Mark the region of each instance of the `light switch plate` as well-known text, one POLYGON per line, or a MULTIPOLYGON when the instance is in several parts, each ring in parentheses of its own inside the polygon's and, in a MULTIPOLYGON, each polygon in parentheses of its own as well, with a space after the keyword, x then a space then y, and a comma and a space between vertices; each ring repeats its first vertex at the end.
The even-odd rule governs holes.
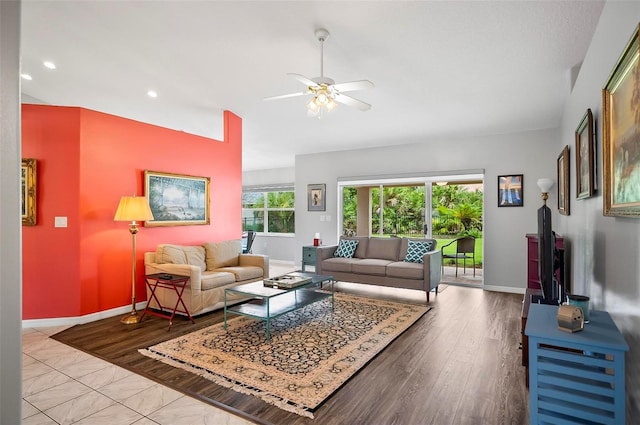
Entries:
POLYGON ((54 222, 54 227, 59 228, 66 228, 67 226, 67 217, 55 217, 54 222))

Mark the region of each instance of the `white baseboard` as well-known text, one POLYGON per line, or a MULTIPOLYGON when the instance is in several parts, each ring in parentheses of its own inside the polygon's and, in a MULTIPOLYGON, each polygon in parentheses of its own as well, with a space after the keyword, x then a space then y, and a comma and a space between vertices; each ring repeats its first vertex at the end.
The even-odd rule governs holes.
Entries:
POLYGON ((497 292, 512 293, 521 294, 525 295, 526 288, 522 288, 514 287, 503 286, 487 285, 485 284, 483 287, 484 290, 497 292))
MULTIPOLYGON (((131 312, 131 305, 119 307, 82 316, 45 319, 40 319, 22 320, 22 328, 54 327, 57 326, 69 326, 86 323, 122 314, 123 315, 131 312)), ((136 303, 136 310, 141 313, 146 308, 147 301, 136 303)))

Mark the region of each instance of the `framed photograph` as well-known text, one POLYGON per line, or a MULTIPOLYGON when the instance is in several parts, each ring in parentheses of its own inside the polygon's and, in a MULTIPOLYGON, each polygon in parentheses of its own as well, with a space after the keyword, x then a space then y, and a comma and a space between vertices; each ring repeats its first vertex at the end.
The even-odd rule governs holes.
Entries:
POLYGON ((498 175, 498 207, 523 207, 523 174, 514 174, 512 175, 498 175))
POLYGON ((639 40, 639 27, 637 27, 616 64, 602 92, 603 106, 603 216, 640 216, 640 157, 638 149, 640 142, 640 97, 639 40))
POLYGON ((28 159, 22 159, 21 168, 21 209, 22 225, 29 226, 36 226, 36 201, 37 163, 36 159, 30 158, 28 159))
POLYGON ((558 209, 560 214, 566 215, 570 215, 569 185, 569 146, 567 145, 562 151, 557 160, 557 170, 558 192, 558 209))
POLYGON ((145 170, 145 193, 155 220, 145 222, 145 226, 151 227, 156 226, 204 225, 210 224, 210 178, 175 174, 145 170))
POLYGON ((326 184, 308 184, 308 211, 326 211, 326 202, 325 198, 326 194, 326 184))
POLYGON ((595 150, 594 143, 594 138, 593 117, 591 109, 588 109, 576 130, 575 135, 576 163, 576 196, 578 200, 592 197, 595 191, 594 164, 594 154, 595 150))

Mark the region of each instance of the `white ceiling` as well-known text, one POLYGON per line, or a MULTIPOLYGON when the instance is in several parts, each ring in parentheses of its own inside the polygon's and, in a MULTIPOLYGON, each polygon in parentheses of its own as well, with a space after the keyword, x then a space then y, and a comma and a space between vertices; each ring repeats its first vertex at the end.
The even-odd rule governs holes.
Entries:
POLYGON ((605 2, 601 1, 372 1, 44 1, 22 0, 22 71, 33 75, 33 81, 22 80, 23 99, 57 105, 80 106, 209 137, 222 138, 221 110, 229 110, 243 118, 243 171, 294 166, 295 154, 440 140, 444 138, 497 134, 558 127, 565 97, 570 93, 570 69, 582 62, 605 2), (286 73, 298 73, 311 78, 320 75, 320 46, 313 32, 323 26, 332 34, 325 43, 324 72, 338 83, 363 79, 374 81, 375 89, 348 93, 374 106, 367 113, 341 105, 322 120, 306 117, 305 96, 266 102, 262 98, 304 90, 304 86, 286 73), (44 59, 57 63, 56 71, 41 66, 44 59), (145 94, 151 88, 159 93, 157 100, 145 94))

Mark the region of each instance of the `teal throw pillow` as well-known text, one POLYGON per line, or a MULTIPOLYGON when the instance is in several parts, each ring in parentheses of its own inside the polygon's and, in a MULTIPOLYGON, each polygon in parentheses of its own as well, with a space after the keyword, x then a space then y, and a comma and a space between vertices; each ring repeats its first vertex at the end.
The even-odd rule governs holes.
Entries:
POLYGON ((419 241, 409 240, 408 245, 407 252, 404 261, 407 262, 419 263, 423 263, 423 255, 432 250, 432 245, 433 245, 431 241, 419 241))
POLYGON ((334 257, 352 258, 359 242, 358 240, 343 239, 339 241, 339 245, 334 254, 334 257))

